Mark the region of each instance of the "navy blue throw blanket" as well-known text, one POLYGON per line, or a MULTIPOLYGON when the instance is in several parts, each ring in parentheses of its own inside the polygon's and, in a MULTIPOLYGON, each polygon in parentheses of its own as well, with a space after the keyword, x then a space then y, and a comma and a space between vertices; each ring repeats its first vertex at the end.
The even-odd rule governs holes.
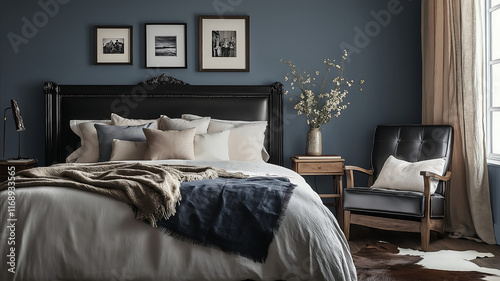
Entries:
POLYGON ((187 240, 193 243, 214 247, 229 253, 238 254, 252 259, 257 262, 264 262, 268 254, 268 248, 278 228, 292 194, 295 187, 287 178, 275 177, 252 177, 247 179, 225 178, 218 178, 211 180, 202 180, 182 183, 180 189, 182 197, 181 203, 177 206, 175 215, 166 220, 161 220, 157 222, 158 227, 162 228, 175 237, 182 240, 187 240))

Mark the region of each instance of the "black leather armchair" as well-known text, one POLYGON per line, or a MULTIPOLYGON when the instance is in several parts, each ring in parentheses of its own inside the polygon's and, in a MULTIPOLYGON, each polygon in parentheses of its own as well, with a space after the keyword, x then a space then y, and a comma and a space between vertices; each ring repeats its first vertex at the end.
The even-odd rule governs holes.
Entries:
POLYGON ((445 125, 380 125, 375 129, 371 159, 372 168, 368 170, 353 166, 345 166, 347 186, 344 192, 344 233, 349 240, 350 224, 356 224, 380 229, 421 233, 421 247, 423 251, 429 251, 430 231, 434 230, 444 235, 444 225, 446 192, 446 185, 451 176, 449 170, 451 162, 453 142, 453 127, 445 125), (441 175, 425 171, 419 172, 424 178, 424 193, 396 190, 376 189, 370 187, 379 174, 386 160, 391 155, 402 160, 413 162, 446 157, 445 172, 441 175), (369 175, 368 187, 355 187, 353 178, 355 170, 369 175), (438 178, 439 182, 436 192, 430 195, 431 178, 438 178))

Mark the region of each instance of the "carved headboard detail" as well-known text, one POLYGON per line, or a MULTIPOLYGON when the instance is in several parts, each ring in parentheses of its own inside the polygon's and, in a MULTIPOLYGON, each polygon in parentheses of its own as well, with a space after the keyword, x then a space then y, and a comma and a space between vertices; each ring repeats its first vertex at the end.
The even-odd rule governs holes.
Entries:
POLYGON ((174 78, 163 73, 163 74, 160 75, 152 78, 146 81, 138 83, 140 84, 138 85, 156 85, 160 84, 179 85, 189 85, 189 83, 187 83, 181 80, 174 78))

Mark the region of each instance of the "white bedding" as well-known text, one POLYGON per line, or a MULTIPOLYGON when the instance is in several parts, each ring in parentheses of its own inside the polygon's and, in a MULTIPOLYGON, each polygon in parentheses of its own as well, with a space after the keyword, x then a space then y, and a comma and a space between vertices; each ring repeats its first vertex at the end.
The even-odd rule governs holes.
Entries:
POLYGON ((16 189, 16 225, 15 233, 16 263, 15 274, 8 271, 8 240, 10 233, 7 227, 7 191, 0 192, 0 265, 0 280, 246 280, 356 280, 356 273, 346 240, 335 218, 301 176, 288 169, 268 163, 224 161, 184 161, 168 160, 158 163, 197 164, 222 168, 232 171, 242 171, 251 175, 286 176, 297 185, 279 230, 270 246, 266 263, 257 263, 241 256, 226 254, 219 250, 180 241, 135 219, 130 207, 124 203, 99 195, 67 188, 44 187, 16 189))

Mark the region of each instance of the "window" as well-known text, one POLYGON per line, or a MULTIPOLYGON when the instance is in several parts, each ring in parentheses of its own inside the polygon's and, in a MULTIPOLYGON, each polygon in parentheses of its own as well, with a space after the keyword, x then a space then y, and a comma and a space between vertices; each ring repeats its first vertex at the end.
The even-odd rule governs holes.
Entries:
POLYGON ((487 135, 487 146, 488 162, 500 164, 500 0, 486 0, 486 26, 485 30, 486 62, 486 119, 487 125, 486 129, 487 135))

